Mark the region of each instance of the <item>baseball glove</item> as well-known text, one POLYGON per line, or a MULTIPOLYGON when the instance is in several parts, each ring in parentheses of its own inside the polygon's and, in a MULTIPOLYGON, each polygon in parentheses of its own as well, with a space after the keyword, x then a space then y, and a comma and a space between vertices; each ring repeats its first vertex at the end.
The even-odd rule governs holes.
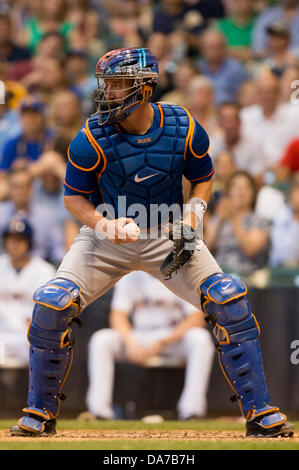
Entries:
POLYGON ((195 250, 196 246, 196 234, 192 227, 183 223, 179 221, 180 222, 174 222, 174 224, 169 224, 169 239, 173 241, 173 250, 165 259, 162 264, 160 268, 161 273, 169 279, 171 278, 173 272, 175 272, 183 266, 192 256, 195 250))

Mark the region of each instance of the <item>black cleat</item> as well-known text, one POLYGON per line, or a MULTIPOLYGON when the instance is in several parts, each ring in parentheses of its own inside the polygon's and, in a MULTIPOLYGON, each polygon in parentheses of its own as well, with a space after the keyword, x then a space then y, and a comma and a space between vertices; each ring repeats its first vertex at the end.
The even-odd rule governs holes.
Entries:
POLYGON ((263 416, 258 417, 251 421, 246 421, 246 436, 249 437, 263 438, 286 437, 294 437, 294 428, 293 424, 286 421, 286 416, 281 413, 274 413, 263 416))
POLYGON ((10 435, 13 437, 47 437, 56 434, 56 420, 54 419, 45 420, 33 414, 29 414, 21 418, 16 425, 12 426, 10 430, 10 435))

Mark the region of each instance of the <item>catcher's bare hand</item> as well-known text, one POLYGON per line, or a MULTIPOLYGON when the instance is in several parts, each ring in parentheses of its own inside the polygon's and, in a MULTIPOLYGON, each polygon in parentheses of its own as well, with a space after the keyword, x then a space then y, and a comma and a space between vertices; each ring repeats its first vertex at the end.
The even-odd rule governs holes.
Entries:
POLYGON ((96 232, 99 238, 106 238, 114 244, 135 243, 139 240, 136 238, 134 239, 130 237, 124 228, 125 225, 135 221, 131 218, 127 218, 123 217, 116 219, 110 220, 103 218, 97 223, 96 232))

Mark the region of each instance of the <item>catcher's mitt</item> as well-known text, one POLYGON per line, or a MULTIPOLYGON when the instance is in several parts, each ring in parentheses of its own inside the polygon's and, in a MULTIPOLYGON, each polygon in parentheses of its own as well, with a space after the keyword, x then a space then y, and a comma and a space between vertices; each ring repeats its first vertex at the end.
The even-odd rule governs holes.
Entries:
POLYGON ((173 272, 175 272, 185 264, 192 256, 195 250, 196 246, 196 233, 191 226, 184 224, 180 222, 176 222, 168 226, 169 230, 169 239, 174 241, 173 251, 165 258, 160 268, 161 273, 169 279, 172 275, 173 272))

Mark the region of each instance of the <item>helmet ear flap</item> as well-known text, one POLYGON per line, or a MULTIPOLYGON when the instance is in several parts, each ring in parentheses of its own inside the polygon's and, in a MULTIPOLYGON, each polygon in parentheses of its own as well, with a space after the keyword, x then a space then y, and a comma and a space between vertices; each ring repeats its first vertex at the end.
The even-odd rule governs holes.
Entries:
POLYGON ((142 100, 144 101, 148 99, 149 99, 153 92, 153 89, 151 85, 146 84, 142 87, 141 92, 142 96, 142 100))

